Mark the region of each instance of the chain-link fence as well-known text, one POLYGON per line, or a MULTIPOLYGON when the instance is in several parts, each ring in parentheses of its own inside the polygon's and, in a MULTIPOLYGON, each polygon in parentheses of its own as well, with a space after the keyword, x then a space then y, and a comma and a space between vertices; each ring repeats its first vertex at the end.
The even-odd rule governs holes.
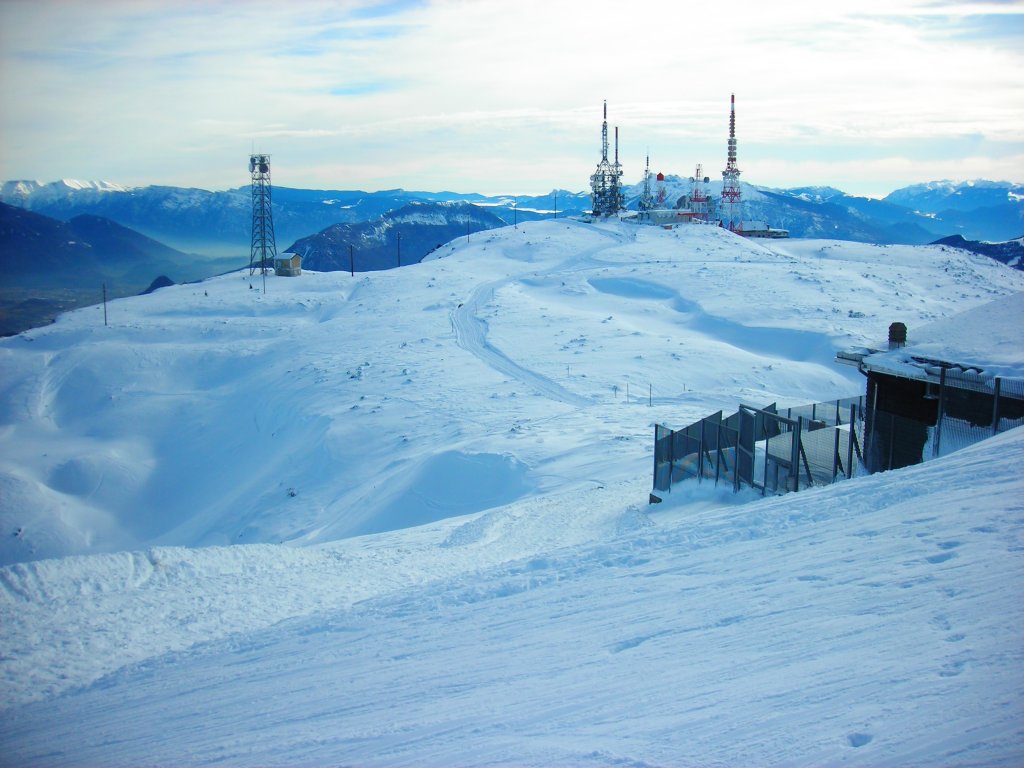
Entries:
POLYGON ((687 479, 726 484, 736 490, 746 486, 768 493, 787 493, 852 477, 861 471, 874 472, 908 466, 948 454, 990 436, 1024 424, 1024 379, 983 379, 977 371, 943 367, 933 372, 932 380, 868 377, 868 397, 854 397, 785 409, 771 405, 761 408, 744 405, 727 418, 720 411, 677 431, 658 424, 655 429, 654 492, 669 492, 674 484, 687 479))
POLYGON ((760 408, 742 405, 736 413, 724 419, 721 411, 677 431, 658 424, 655 431, 654 491, 666 492, 678 481, 693 478, 727 484, 736 490, 745 485, 763 492, 781 493, 833 482, 840 477, 853 477, 862 461, 863 427, 863 396, 838 400, 779 410, 775 404, 760 408))
MULTIPOLYGON (((920 396, 895 398, 869 377, 866 423, 866 465, 871 472, 900 468, 948 454, 993 435, 1024 424, 1024 380, 1003 378, 983 379, 976 371, 942 367, 933 373, 932 380, 917 383, 924 393, 920 396)), ((891 390, 891 380, 884 385, 891 390)))

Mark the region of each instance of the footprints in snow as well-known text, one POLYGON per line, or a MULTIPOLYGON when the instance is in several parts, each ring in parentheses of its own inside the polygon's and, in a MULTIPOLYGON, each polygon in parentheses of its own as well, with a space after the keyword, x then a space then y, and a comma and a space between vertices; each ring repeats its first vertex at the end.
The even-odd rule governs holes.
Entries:
POLYGON ((855 732, 848 735, 847 738, 849 745, 854 748, 860 748, 870 743, 874 737, 870 734, 858 732, 855 732))
POLYGON ((953 541, 939 542, 938 547, 943 551, 939 553, 925 558, 927 562, 934 564, 939 564, 950 560, 957 556, 953 550, 962 545, 960 541, 953 541))

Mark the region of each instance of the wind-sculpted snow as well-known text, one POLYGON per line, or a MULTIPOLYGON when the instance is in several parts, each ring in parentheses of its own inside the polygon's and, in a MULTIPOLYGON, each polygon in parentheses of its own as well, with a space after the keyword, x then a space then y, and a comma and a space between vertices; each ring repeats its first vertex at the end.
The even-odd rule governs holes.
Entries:
POLYGON ((630 484, 531 500, 457 520, 305 549, 253 546, 92 556, 13 566, 1 570, 6 706, 0 729, 6 759, 17 764, 95 764, 624 765, 1014 765, 1021 761, 1024 659, 1016 629, 1024 618, 1020 594, 1024 571, 1024 486, 1017 471, 1024 435, 1019 429, 935 462, 778 499, 754 500, 686 484, 662 506, 642 509, 628 500, 641 488, 630 484))
POLYGON ((889 323, 899 319, 912 329, 1023 287, 1024 276, 981 257, 935 247, 877 246, 827 241, 752 242, 711 227, 664 229, 556 220, 474 234, 437 249, 425 263, 368 275, 305 273, 299 278, 251 277, 245 272, 109 303, 107 327, 99 306, 70 313, 53 325, 0 342, 0 563, 161 546, 323 542, 491 508, 527 496, 637 478, 649 472, 651 423, 684 424, 739 401, 803 403, 850 395, 864 386, 856 371, 833 364, 836 349, 883 340, 889 323), (445 457, 493 457, 485 472, 445 457), (434 482, 429 500, 415 490, 434 482))
POLYGON ((367 275, 305 273, 293 279, 235 274, 108 304, 71 313, 52 326, 0 341, 0 734, 4 761, 21 765, 355 764, 360 765, 1015 765, 1024 762, 1020 627, 1024 512, 1019 467, 1024 437, 1013 432, 932 463, 774 500, 682 483, 664 504, 649 508, 652 425, 681 425, 738 402, 800 404, 861 392, 860 374, 832 362, 836 349, 882 343, 890 321, 917 328, 1024 288, 1024 274, 960 251, 819 241, 759 244, 707 226, 668 230, 556 220, 474 234, 439 248, 423 264, 367 275))

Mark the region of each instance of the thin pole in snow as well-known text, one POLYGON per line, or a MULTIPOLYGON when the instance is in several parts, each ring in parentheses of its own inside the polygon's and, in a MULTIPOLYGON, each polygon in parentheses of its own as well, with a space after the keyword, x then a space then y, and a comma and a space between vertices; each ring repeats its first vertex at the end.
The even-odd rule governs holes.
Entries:
POLYGON ((105 283, 103 285, 103 300, 104 322, 105 327, 108 325, 107 306, 107 295, 105 283))
POLYGON ((354 264, 353 247, 350 243, 349 247, 350 263, 350 272, 352 277, 354 277, 354 264))

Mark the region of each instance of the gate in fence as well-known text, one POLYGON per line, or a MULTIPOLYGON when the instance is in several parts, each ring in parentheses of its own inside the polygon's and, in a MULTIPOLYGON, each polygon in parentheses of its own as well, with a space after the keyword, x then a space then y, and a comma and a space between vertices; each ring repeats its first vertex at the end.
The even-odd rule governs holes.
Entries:
MULTIPOLYGON (((745 486, 767 493, 786 493, 855 476, 863 459, 863 396, 779 410, 775 404, 760 408, 741 405, 736 413, 724 418, 720 411, 680 430, 672 430, 662 425, 655 427, 654 474, 654 492, 667 492, 679 481, 693 478, 726 484, 737 491, 745 486)), ((651 502, 662 500, 653 492, 651 502)))

